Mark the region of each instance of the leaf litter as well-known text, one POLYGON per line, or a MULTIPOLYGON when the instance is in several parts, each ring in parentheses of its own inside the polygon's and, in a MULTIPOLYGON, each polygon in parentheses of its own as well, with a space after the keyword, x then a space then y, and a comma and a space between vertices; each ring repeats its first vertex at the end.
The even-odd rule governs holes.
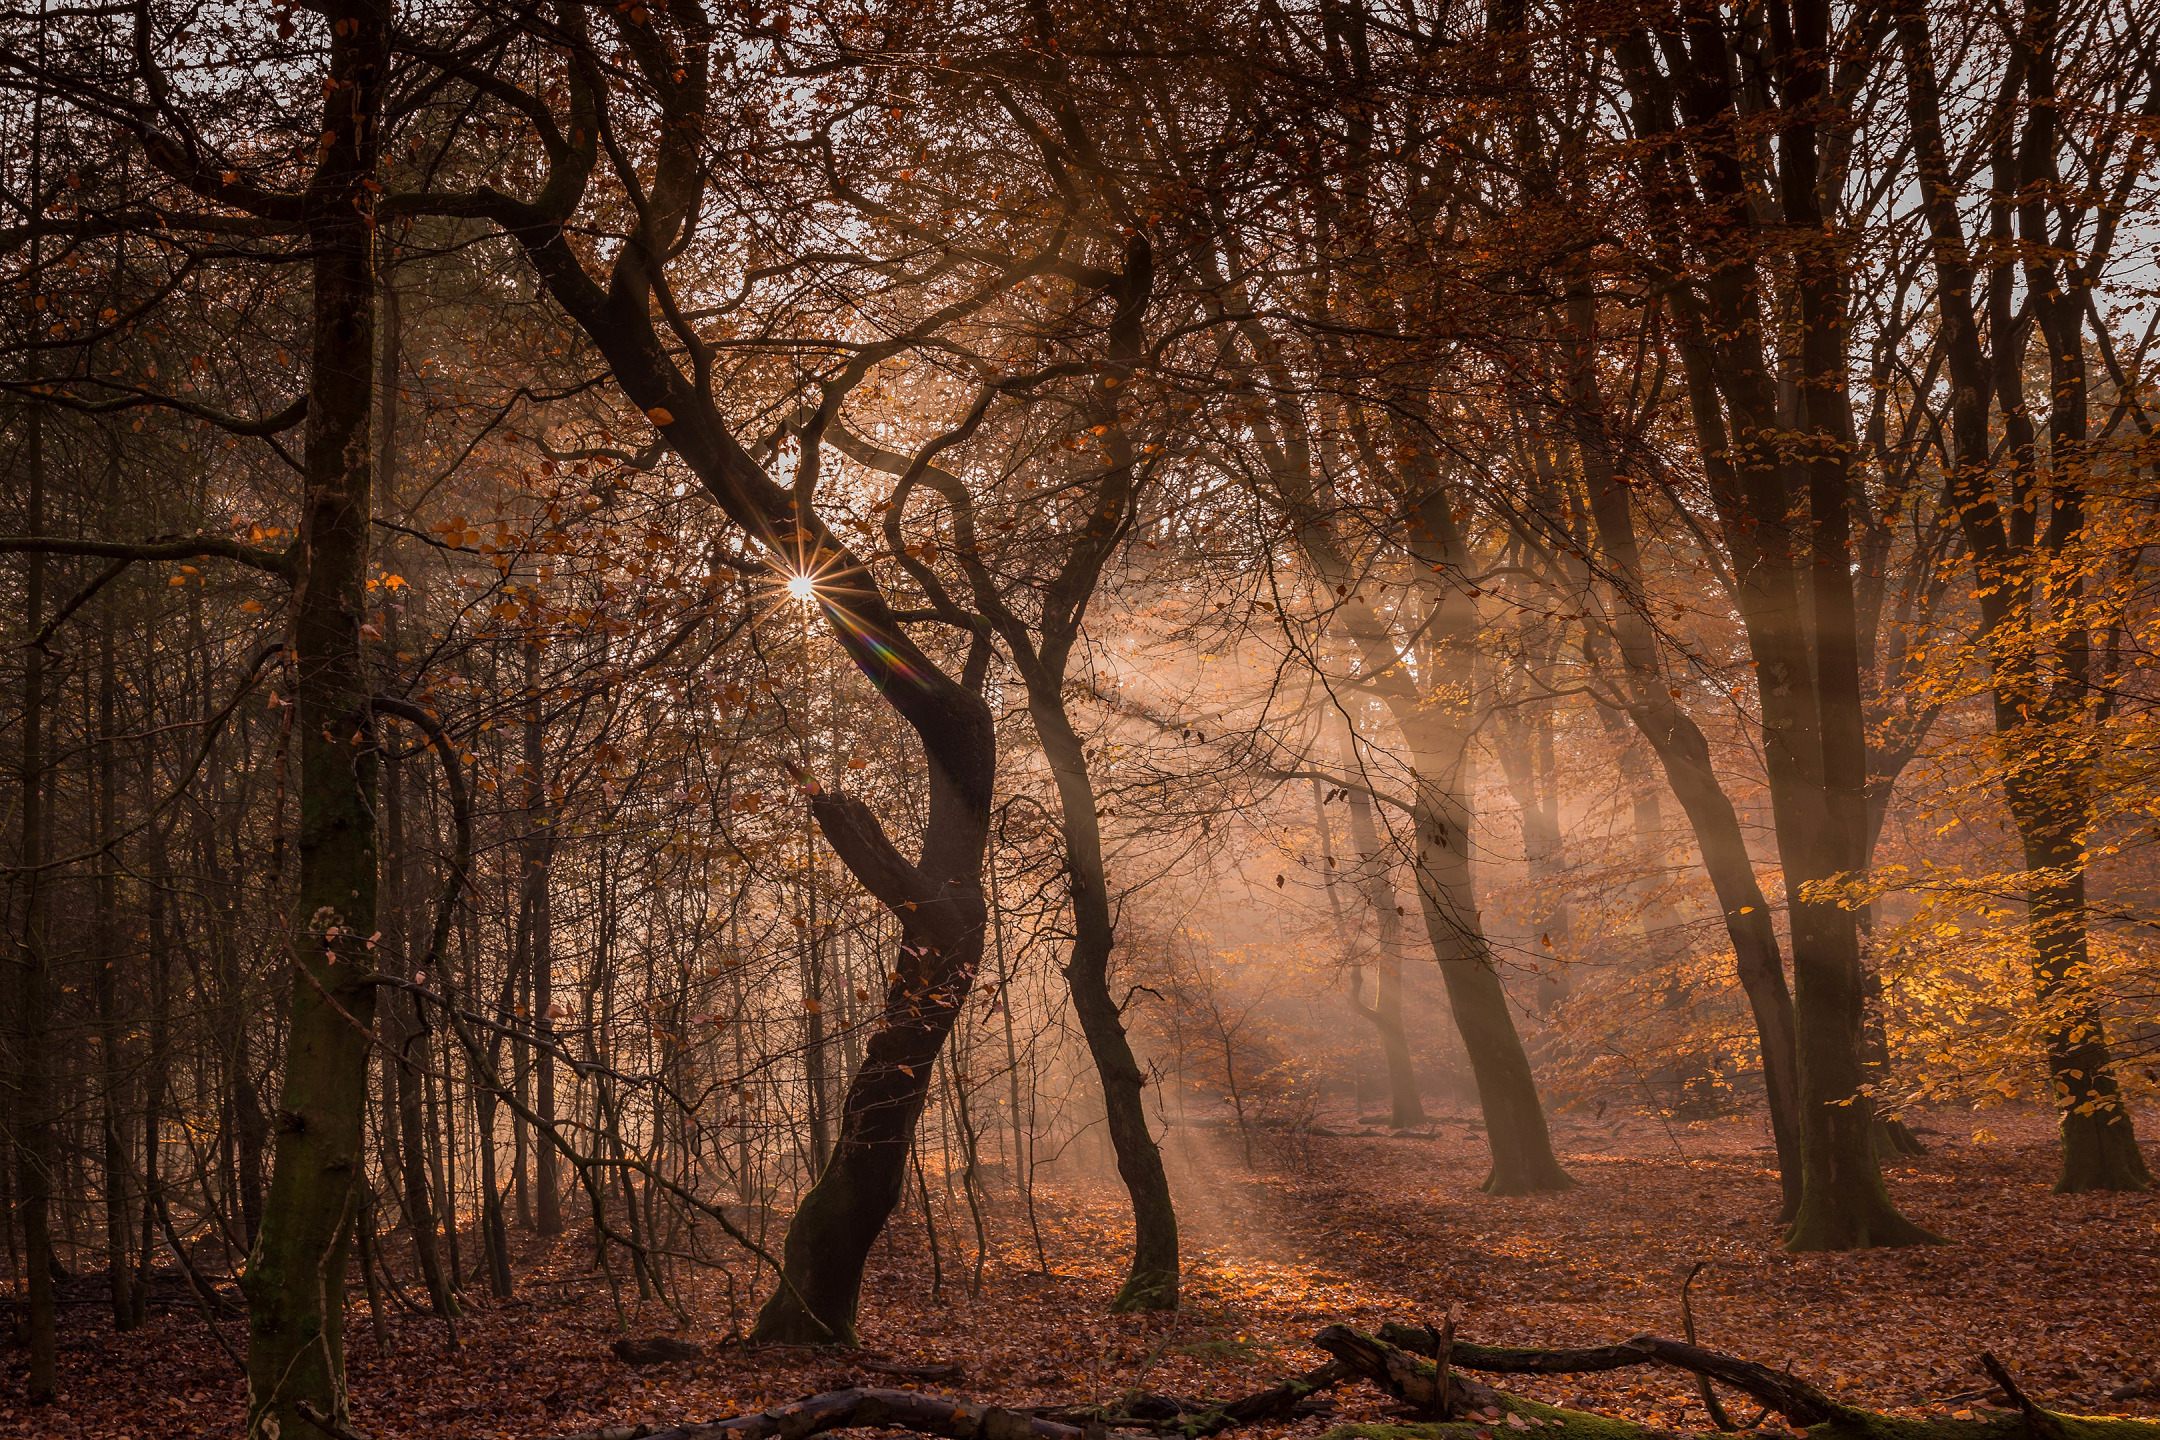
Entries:
MULTIPOLYGON (((378 1353, 357 1283, 346 1321, 355 1430, 382 1440, 530 1440, 609 1425, 713 1419, 856 1383, 906 1387, 1003 1405, 1104 1403, 1135 1389, 1189 1397, 1243 1395, 1325 1359, 1308 1341, 1324 1323, 1434 1322, 1459 1302, 1465 1341, 1563 1346, 1681 1330, 1679 1284, 1702 1261, 1691 1295, 1703 1344, 1806 1375, 1835 1396, 1898 1414, 1951 1414, 2005 1401, 1978 1369, 1979 1351, 1996 1353, 2039 1404, 2062 1410, 2160 1417, 2160 1195, 2051 1195, 2056 1150, 2049 1116, 1992 1112, 1985 1144, 1961 1111, 1916 1118, 1931 1152, 1888 1167, 1890 1189, 1903 1211, 1946 1237, 1941 1247, 1790 1256, 1779 1247, 1775 1165, 1760 1121, 1733 1119, 1671 1127, 1639 1118, 1556 1117, 1555 1142, 1580 1188, 1561 1194, 1500 1200, 1479 1193, 1485 1151, 1473 1117, 1443 1115, 1426 1133, 1266 1134, 1252 1170, 1223 1132, 1173 1128, 1166 1137, 1186 1259, 1182 1309, 1174 1315, 1108 1315, 1130 1231, 1115 1181, 1073 1172, 1035 1188, 1046 1274, 1016 1197, 992 1194, 982 1294, 966 1294, 974 1242, 959 1206, 941 1217, 943 1300, 931 1300, 931 1255, 918 1209, 899 1216, 870 1258, 859 1325, 866 1356, 738 1344, 724 1275, 694 1271, 682 1285, 688 1328, 653 1301, 618 1318, 585 1236, 521 1240, 518 1296, 498 1302, 469 1288, 455 1352, 433 1317, 389 1313, 390 1352, 378 1353), (697 1360, 631 1368, 610 1352, 625 1335, 671 1334, 704 1347, 697 1360), (908 1381, 890 1369, 958 1363, 952 1379, 908 1381)), ((79 1277, 62 1312, 61 1404, 36 1411, 21 1405, 21 1351, 0 1386, 0 1433, 119 1440, 238 1436, 245 1389, 193 1310, 161 1305, 141 1331, 114 1335, 98 1277, 79 1277)), ((1645 1367, 1594 1375, 1508 1378, 1511 1391, 1681 1430, 1710 1428, 1688 1376, 1645 1367)), ((1269 1440, 1396 1413, 1374 1390, 1342 1388, 1332 1411, 1239 1431, 1269 1440)))

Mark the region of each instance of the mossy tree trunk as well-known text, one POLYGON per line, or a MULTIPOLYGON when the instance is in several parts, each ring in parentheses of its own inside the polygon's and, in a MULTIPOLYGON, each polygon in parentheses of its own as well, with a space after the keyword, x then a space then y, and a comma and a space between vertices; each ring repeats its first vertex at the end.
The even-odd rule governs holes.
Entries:
POLYGON ((376 233, 371 212, 383 90, 387 81, 389 6, 380 0, 334 0, 321 11, 330 31, 319 164, 299 207, 313 257, 313 347, 293 635, 294 737, 299 753, 299 890, 288 918, 292 986, 285 1072, 276 1115, 272 1177, 243 1285, 249 1304, 248 1435, 296 1440, 316 1433, 300 1412, 303 1404, 341 1425, 348 1420, 342 1329, 348 1252, 363 1193, 363 1132, 375 1004, 372 965, 377 903, 376 758, 363 634, 373 494, 373 406, 376 233))

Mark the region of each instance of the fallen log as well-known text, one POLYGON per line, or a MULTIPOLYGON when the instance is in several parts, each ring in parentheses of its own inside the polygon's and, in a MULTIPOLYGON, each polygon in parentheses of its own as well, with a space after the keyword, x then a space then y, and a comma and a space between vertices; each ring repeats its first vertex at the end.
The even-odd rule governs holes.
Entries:
POLYGON ((897 1429, 954 1440, 1088 1440, 1132 1426, 1202 1440, 1232 1427, 1291 1416, 1302 1402, 1352 1376, 1348 1369, 1333 1362, 1254 1394, 1230 1401, 1186 1401, 1135 1392, 1124 1400, 1107 1406, 1011 1409, 940 1398, 911 1391, 855 1387, 821 1394, 759 1412, 704 1423, 604 1427, 551 1440, 801 1440, 824 1431, 852 1427, 897 1429))
MULTIPOLYGON (((1683 1341, 1643 1334, 1612 1345, 1585 1349, 1541 1350, 1480 1346, 1456 1342, 1450 1354, 1454 1366, 1492 1373, 1561 1374, 1595 1372, 1656 1363, 1698 1374, 1745 1393, 1802 1428, 1828 1420, 1841 1407, 1809 1382, 1766 1366, 1710 1351, 1683 1341)), ((1384 1325, 1377 1343, 1391 1348, 1430 1349, 1435 1342, 1429 1326, 1384 1325)))
POLYGON ((1090 1406, 1031 1407, 1027 1413, 1066 1424, 1124 1429, 1143 1428, 1200 1440, 1234 1427, 1292 1417, 1305 1402, 1352 1377, 1350 1369, 1333 1361, 1253 1394, 1235 1400, 1185 1399, 1135 1390, 1109 1404, 1090 1406))
POLYGON ((1023 1412, 892 1389, 850 1388, 812 1396, 762 1411, 709 1422, 673 1426, 641 1425, 608 1427, 557 1437, 553 1440, 797 1440, 829 1430, 855 1427, 897 1429, 954 1440, 1086 1440, 1086 1429, 1036 1417, 1023 1412))
POLYGON ((654 1336, 641 1339, 617 1339, 611 1346, 612 1355, 632 1368, 667 1363, 679 1363, 702 1358, 705 1352, 702 1345, 668 1336, 654 1336))
MULTIPOLYGON (((1634 1343, 1569 1350, 1541 1350, 1478 1346, 1455 1341, 1450 1363, 1495 1373, 1570 1374, 1658 1362, 1696 1373, 1743 1376, 1758 1386, 1747 1391, 1766 1402, 1771 1391, 1803 1413, 1823 1412, 1819 1420, 1761 1427, 1757 1436, 1804 1435, 1809 1440, 2160 1440, 2160 1422, 2104 1416, 2075 1416, 2042 1410, 2018 1391, 2024 1409, 1976 1415, 1972 1418, 1892 1416, 1839 1403, 1798 1377, 1669 1340, 1647 1349, 1634 1343), (1715 1371, 1696 1367, 1718 1361, 1715 1371)), ((1335 1427, 1319 1440, 1613 1440, 1683 1440, 1676 1432, 1514 1396, 1473 1383, 1455 1420, 1439 1423, 1362 1423, 1335 1427)), ((1314 1342, 1409 1407, 1429 1411, 1435 1387, 1435 1366, 1383 1338, 1331 1325, 1314 1342)), ((1421 1326, 1388 1326, 1382 1330, 1431 1348, 1432 1329, 1421 1326)))
MULTIPOLYGON (((1843 1405, 1799 1377, 1680 1342, 1645 1335, 1614 1345, 1562 1351, 1480 1346, 1457 1340, 1450 1343, 1444 1407, 1433 1404, 1441 1383, 1436 1365, 1384 1337, 1396 1334, 1428 1350, 1438 1348, 1431 1328, 1397 1326, 1378 1336, 1331 1325, 1314 1338, 1335 1362, 1234 1402, 1188 1401, 1136 1392, 1107 1406, 1048 1408, 1034 1412, 888 1389, 849 1388, 734 1417, 698 1424, 609 1426, 553 1440, 796 1440, 842 1428, 894 1429, 951 1440, 1100 1440, 1131 1431, 1109 1429, 1113 1423, 1159 1435, 1201 1440, 1237 1426, 1287 1418, 1314 1395, 1348 1378, 1364 1378, 1421 1415, 1444 1413, 1446 1420, 1348 1424, 1327 1431, 1321 1440, 1682 1440, 1672 1431, 1510 1395, 1460 1373, 1572 1374, 1657 1363, 1704 1375, 1752 1395, 1790 1422, 1753 1432, 1762 1440, 2079 1440, 2160 1440, 2160 1421, 2067 1415, 2043 1410, 2012 1382, 2006 1390, 2022 1408, 1961 1418, 1901 1418, 1843 1405)), ((332 1430, 336 1440, 358 1439, 332 1430)))

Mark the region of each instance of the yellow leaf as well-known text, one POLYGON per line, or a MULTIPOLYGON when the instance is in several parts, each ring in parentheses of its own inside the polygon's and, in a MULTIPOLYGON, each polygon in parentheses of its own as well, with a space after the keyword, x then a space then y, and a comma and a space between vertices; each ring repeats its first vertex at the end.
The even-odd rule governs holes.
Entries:
POLYGON ((670 411, 664 407, 656 406, 646 411, 647 418, 656 426, 665 426, 673 423, 674 417, 670 411))

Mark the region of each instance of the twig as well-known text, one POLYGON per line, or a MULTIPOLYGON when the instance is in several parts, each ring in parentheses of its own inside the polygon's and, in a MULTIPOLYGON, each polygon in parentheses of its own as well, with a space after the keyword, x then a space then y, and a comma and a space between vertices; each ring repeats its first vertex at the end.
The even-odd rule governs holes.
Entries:
MULTIPOLYGON (((1697 1372, 1695 1378, 1698 1392, 1712 1421, 1720 1431, 1731 1433, 1738 1428, 1718 1399, 1707 1375, 1697 1372)), ((1697 1333, 1691 1305, 1690 1290, 1693 1281, 1708 1262, 1697 1260, 1682 1283, 1681 1300, 1684 1336, 1690 1345, 1697 1344, 1697 1333)))
POLYGON ((2054 1417, 2036 1405, 2022 1390, 2007 1370, 1991 1352, 1982 1351, 1979 1358, 1986 1373, 2022 1412, 2033 1440, 2062 1440, 2063 1430, 2054 1417))

